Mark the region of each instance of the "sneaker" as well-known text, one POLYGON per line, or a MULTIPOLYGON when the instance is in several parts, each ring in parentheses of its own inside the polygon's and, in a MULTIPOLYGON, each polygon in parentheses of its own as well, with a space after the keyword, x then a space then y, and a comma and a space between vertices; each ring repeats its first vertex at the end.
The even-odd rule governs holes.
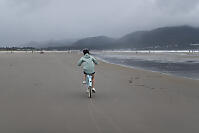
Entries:
POLYGON ((86 81, 81 82, 84 84, 86 84, 86 81))
POLYGON ((96 93, 96 89, 94 88, 92 88, 92 92, 95 93, 96 93))

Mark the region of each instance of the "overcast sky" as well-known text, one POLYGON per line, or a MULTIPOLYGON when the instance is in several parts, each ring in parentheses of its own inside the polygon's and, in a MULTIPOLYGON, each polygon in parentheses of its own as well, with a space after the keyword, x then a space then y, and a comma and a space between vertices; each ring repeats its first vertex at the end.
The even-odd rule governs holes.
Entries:
POLYGON ((138 30, 147 30, 159 27, 165 26, 186 25, 199 26, 199 0, 0 0, 0 43, 5 42, 11 42, 36 41, 55 40, 71 38, 81 38, 91 36, 105 35, 112 37, 120 37, 128 33, 138 30))

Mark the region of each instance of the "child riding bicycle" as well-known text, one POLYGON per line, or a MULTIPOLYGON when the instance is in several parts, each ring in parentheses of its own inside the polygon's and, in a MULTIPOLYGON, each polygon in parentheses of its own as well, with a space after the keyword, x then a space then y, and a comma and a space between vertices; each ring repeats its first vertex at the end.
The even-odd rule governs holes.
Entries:
MULTIPOLYGON (((80 58, 80 60, 78 62, 78 66, 79 66, 83 65, 83 69, 84 77, 83 84, 87 83, 86 82, 86 75, 92 75, 92 90, 95 94, 96 91, 94 87, 94 83, 95 79, 94 81, 95 75, 94 77, 95 73, 95 69, 94 71, 95 63, 97 66, 98 62, 93 56, 91 56, 88 49, 84 49, 83 52, 84 56, 80 58)), ((88 93, 88 90, 87 91, 88 93)))

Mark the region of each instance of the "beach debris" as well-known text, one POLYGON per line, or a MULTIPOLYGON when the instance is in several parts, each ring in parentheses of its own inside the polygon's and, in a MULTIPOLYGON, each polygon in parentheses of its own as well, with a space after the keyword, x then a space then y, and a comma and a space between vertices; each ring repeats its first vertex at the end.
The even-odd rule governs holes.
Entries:
POLYGON ((133 83, 133 81, 131 80, 129 80, 129 83, 133 83))
POLYGON ((130 85, 132 82, 133 84, 133 78, 132 76, 129 80, 130 85))

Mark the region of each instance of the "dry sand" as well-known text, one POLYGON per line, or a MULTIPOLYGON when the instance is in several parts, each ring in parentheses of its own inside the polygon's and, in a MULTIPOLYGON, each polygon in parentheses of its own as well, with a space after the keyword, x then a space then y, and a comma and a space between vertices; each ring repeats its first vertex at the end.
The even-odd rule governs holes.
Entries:
POLYGON ((36 53, 0 53, 0 133, 199 133, 199 81, 171 76, 153 72, 131 69, 116 65, 113 65, 102 62, 96 68, 96 84, 97 94, 91 99, 87 98, 85 88, 82 84, 82 72, 76 65, 80 55, 76 53, 46 53, 42 54, 36 53))

